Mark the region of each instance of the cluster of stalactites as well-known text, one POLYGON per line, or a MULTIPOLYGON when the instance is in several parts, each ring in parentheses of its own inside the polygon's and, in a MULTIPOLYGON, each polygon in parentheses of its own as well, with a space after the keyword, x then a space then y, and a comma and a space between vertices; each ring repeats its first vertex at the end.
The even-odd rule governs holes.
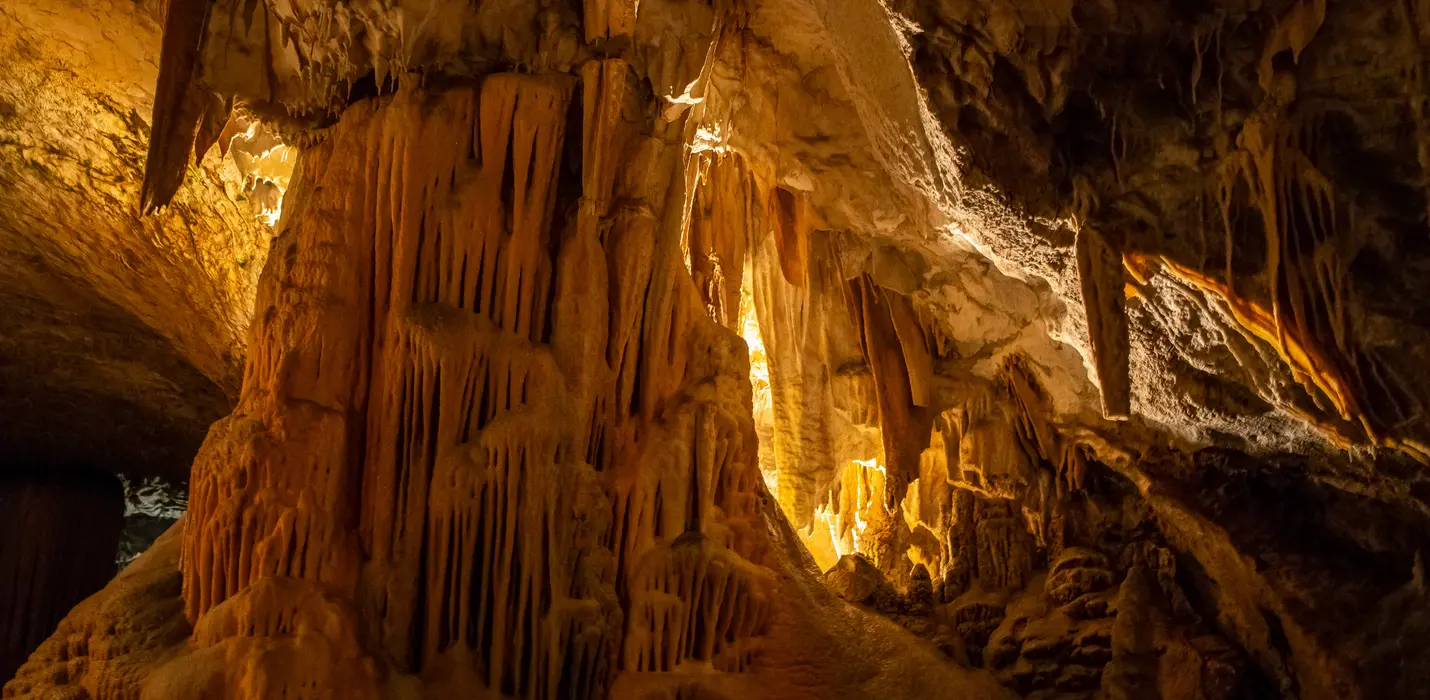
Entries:
POLYGON ((1050 400, 1027 361, 1017 354, 1006 358, 993 387, 962 406, 943 413, 938 426, 957 437, 949 443, 958 445, 957 453, 949 449, 949 482, 987 497, 1020 501, 1032 532, 1042 541, 1052 505, 1061 497, 1083 488, 1087 466, 1087 449, 1070 436, 1062 434, 1055 423, 1050 400))
MULTIPOLYGON (((502 666, 514 662, 499 655, 514 632, 504 615, 544 617, 552 604, 506 592, 563 583, 571 596, 570 576, 522 557, 578 556, 587 542, 575 535, 538 546, 514 535, 525 526, 542 533, 542 518, 568 519, 559 512, 539 513, 550 495, 521 482, 546 476, 579 485, 590 468, 577 456, 562 374, 545 345, 553 269, 550 253, 550 221, 571 85, 564 80, 495 75, 484 82, 479 95, 466 91, 444 93, 431 108, 448 118, 422 120, 386 164, 378 154, 377 178, 390 172, 412 197, 378 223, 377 250, 390 252, 390 291, 374 300, 384 324, 376 330, 370 407, 367 414, 361 533, 370 558, 364 570, 366 598, 383 626, 378 635, 392 656, 419 665, 411 650, 437 653, 457 639, 488 655, 491 687, 519 687, 525 694, 543 669, 502 666), (481 585, 449 593, 487 602, 452 604, 455 611, 471 604, 476 639, 463 630, 424 630, 422 622, 453 614, 432 610, 445 604, 432 588, 449 584, 422 569, 434 556, 454 567, 480 569, 481 585), (490 470, 484 492, 460 503, 460 476, 452 471, 490 470), (471 539, 434 527, 447 519, 476 519, 471 539), (479 615, 498 603, 504 609, 493 618, 479 615), (500 493, 521 494, 521 500, 494 498, 500 493), (425 619, 417 607, 423 599, 429 608, 425 619)), ((528 623, 533 635, 549 633, 548 625, 528 623)), ((551 654, 544 639, 533 639, 530 646, 551 654)))
POLYGON ((918 480, 903 499, 904 512, 913 536, 909 540, 909 560, 926 564, 931 571, 940 571, 955 592, 977 583, 987 590, 1022 587, 1029 581, 1038 563, 1038 551, 1056 545, 1056 512, 1062 501, 1085 486, 1088 461, 1087 448, 1053 424, 1050 401, 1027 362, 1018 355, 1006 358, 994 381, 962 402, 941 411, 934 420, 932 446, 924 453, 918 480), (936 548, 925 546, 919 535, 937 542, 936 548))
POLYGON ((271 270, 260 302, 271 310, 258 325, 240 410, 217 427, 196 465, 183 568, 190 619, 200 620, 218 604, 265 579, 281 577, 327 583, 340 598, 363 599, 369 637, 409 668, 461 646, 480 656, 486 684, 532 697, 555 697, 560 690, 599 687, 614 627, 595 549, 602 495, 574 447, 562 376, 545 346, 551 267, 546 243, 571 85, 561 80, 494 75, 477 91, 453 90, 433 98, 408 94, 377 111, 360 106, 305 163, 316 186, 303 192, 305 211, 281 246, 286 257, 271 270), (566 509, 583 506, 587 517, 574 520, 566 509))
POLYGON ((1159 272, 1192 294, 1202 295, 1238 337, 1226 345, 1240 364, 1249 368, 1254 389, 1265 399, 1319 428, 1328 439, 1344 447, 1365 442, 1392 447, 1424 462, 1430 462, 1430 451, 1402 430, 1426 410, 1412 386, 1357 337, 1352 319, 1356 302, 1349 267, 1352 224, 1345 207, 1338 204, 1335 184, 1321 167, 1322 128, 1331 112, 1298 102, 1295 73, 1272 59, 1285 51, 1296 57, 1317 32, 1325 16, 1324 1, 1297 2, 1270 33, 1257 75, 1266 95, 1240 128, 1235 146, 1223 157, 1212 181, 1210 201, 1216 202, 1225 232, 1224 269, 1219 274, 1165 257, 1128 253, 1124 256, 1132 293, 1144 292, 1151 276, 1159 272), (1264 237, 1265 260, 1262 275, 1239 279, 1234 272, 1238 232, 1251 230, 1264 237), (1266 368, 1262 356, 1280 357, 1281 367, 1266 368), (1265 376, 1270 368, 1273 375, 1289 374, 1293 385, 1265 376))
POLYGON ((224 637, 290 636, 305 612, 281 607, 275 596, 254 594, 277 581, 324 594, 314 610, 355 605, 362 647, 377 650, 398 669, 528 698, 599 697, 616 672, 668 669, 686 659, 708 660, 724 671, 748 666, 751 638, 763 633, 773 588, 758 500, 760 478, 743 342, 735 332, 744 241, 742 166, 732 158, 712 171, 733 173, 729 184, 712 174, 701 217, 667 204, 686 176, 684 154, 661 134, 645 135, 624 62, 592 61, 582 70, 583 153, 575 221, 559 227, 552 220, 576 192, 560 166, 574 81, 560 77, 491 75, 477 88, 411 92, 351 108, 325 142, 306 153, 291 222, 266 273, 240 408, 216 427, 195 466, 182 566, 188 613, 215 645, 224 637), (704 267, 681 270, 680 232, 696 232, 704 267))
POLYGON ((476 440, 439 459, 435 467, 427 518, 423 659, 469 654, 468 663, 489 673, 488 684, 521 697, 548 698, 592 695, 607 676, 614 620, 609 618, 612 600, 601 584, 609 555, 593 545, 605 507, 594 473, 583 464, 557 462, 560 437, 551 433, 562 422, 555 416, 528 409, 510 413, 489 423, 476 440), (567 508, 593 519, 584 523, 570 517, 567 508))
POLYGON ((717 671, 738 672, 747 669, 754 650, 752 640, 763 633, 769 620, 774 590, 773 573, 692 531, 663 543, 644 554, 630 581, 631 613, 624 644, 624 667, 637 672, 671 672, 686 662, 708 663, 717 671))
MULTIPOLYGON (((1031 363, 1018 354, 1007 356, 992 380, 947 375, 955 349, 949 332, 915 295, 902 294, 879 284, 869 273, 849 278, 837 252, 824 250, 831 234, 792 226, 800 209, 789 205, 788 227, 767 221, 768 235, 751 242, 755 299, 767 358, 775 419, 772 431, 780 502, 822 567, 854 551, 868 556, 897 581, 914 562, 937 572, 950 564, 949 531, 958 516, 952 494, 965 490, 992 504, 1003 504, 1013 530, 1029 533, 1034 547, 1047 545, 1059 501, 1084 487, 1090 450, 1058 427, 1050 395, 1042 388, 1031 363), (829 314, 828 300, 839 301, 839 313, 829 314), (842 351, 850 338, 854 355, 842 351)), ((1115 247, 1089 226, 1080 233, 1077 252, 1106 414, 1123 417, 1129 412, 1128 347, 1122 258, 1115 247)), ((1022 580, 1031 569, 1031 559, 1008 574, 988 574, 994 580, 1022 580)), ((1001 548, 1022 553, 1027 548, 1020 544, 1001 548)), ((1002 529, 1002 515, 987 527, 1002 529)))

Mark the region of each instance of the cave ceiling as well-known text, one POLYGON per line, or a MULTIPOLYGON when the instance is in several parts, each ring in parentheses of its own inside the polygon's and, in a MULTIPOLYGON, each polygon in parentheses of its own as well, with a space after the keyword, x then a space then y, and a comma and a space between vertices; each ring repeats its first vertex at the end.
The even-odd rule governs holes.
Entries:
POLYGON ((271 234, 245 196, 243 179, 231 160, 214 155, 187 169, 190 183, 161 217, 140 216, 137 186, 143 177, 161 35, 158 3, 16 2, 0 8, 0 225, 0 383, 4 463, 25 467, 66 466, 180 480, 209 423, 224 413, 239 381, 255 284, 271 234))

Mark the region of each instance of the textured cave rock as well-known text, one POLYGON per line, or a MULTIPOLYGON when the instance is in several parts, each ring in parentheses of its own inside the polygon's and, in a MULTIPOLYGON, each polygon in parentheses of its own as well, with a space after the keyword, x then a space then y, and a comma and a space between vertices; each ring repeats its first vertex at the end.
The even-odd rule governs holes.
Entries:
MULTIPOLYGON (((301 151, 245 342, 241 305, 140 294, 158 289, 77 267, 74 273, 238 401, 211 429, 192 467, 188 514, 105 590, 77 608, 5 689, 5 697, 574 697, 651 698, 956 697, 1366 700, 1425 696, 1427 527, 1426 186, 1426 10, 1417 4, 1316 0, 1020 3, 1009 0, 798 0, 499 3, 174 0, 166 4, 144 175, 122 189, 131 228, 159 225, 136 214, 210 201, 235 124, 255 119, 301 151), (241 387, 214 368, 248 348, 241 387)), ((215 290, 244 290, 242 275, 214 271, 248 248, 220 243, 196 253, 215 290)), ((152 265, 186 280, 192 259, 159 255, 152 265)), ((174 381, 175 404, 203 393, 174 381)))
MULTIPOLYGON (((7 697, 36 697, 60 686, 98 697, 159 696, 312 693, 322 697, 385 697, 410 692, 565 697, 678 697, 699 686, 718 696, 894 693, 910 697, 953 685, 980 699, 1008 697, 990 677, 945 664, 897 627, 837 602, 809 573, 802 547, 761 487, 751 414, 746 350, 738 334, 707 316, 700 292, 682 266, 679 224, 683 151, 650 134, 682 125, 647 121, 623 60, 586 62, 579 86, 572 78, 499 74, 437 91, 410 90, 352 106, 323 142, 304 152, 294 208, 265 272, 241 398, 234 414, 215 425, 194 466, 178 564, 190 640, 150 668, 115 673, 91 662, 61 674, 43 649, 7 688, 7 697), (898 671, 872 662, 890 653, 912 662, 898 671), (803 675, 782 672, 801 665, 830 670, 803 675), (561 163, 576 152, 579 178, 561 163)), ((131 643, 86 621, 84 607, 66 624, 86 638, 81 647, 131 643)), ((94 602, 130 594, 126 583, 153 570, 143 558, 94 602)))

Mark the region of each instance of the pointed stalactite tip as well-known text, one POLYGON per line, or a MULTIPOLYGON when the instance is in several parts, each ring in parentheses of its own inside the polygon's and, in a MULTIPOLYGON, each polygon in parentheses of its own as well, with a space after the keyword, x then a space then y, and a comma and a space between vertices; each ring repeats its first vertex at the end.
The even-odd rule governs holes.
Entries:
POLYGON ((211 0, 170 0, 165 8, 163 38, 155 96, 151 132, 140 196, 140 215, 150 215, 165 207, 172 199, 183 181, 200 123, 214 96, 197 91, 193 83, 211 0))

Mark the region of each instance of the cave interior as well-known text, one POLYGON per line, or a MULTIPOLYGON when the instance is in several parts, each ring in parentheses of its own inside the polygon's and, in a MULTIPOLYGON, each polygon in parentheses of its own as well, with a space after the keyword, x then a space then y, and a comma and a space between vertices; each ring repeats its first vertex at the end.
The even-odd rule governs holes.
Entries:
POLYGON ((1332 0, 0 0, 0 696, 7 700, 746 700, 1430 700, 1430 292, 1430 1, 1332 0))

